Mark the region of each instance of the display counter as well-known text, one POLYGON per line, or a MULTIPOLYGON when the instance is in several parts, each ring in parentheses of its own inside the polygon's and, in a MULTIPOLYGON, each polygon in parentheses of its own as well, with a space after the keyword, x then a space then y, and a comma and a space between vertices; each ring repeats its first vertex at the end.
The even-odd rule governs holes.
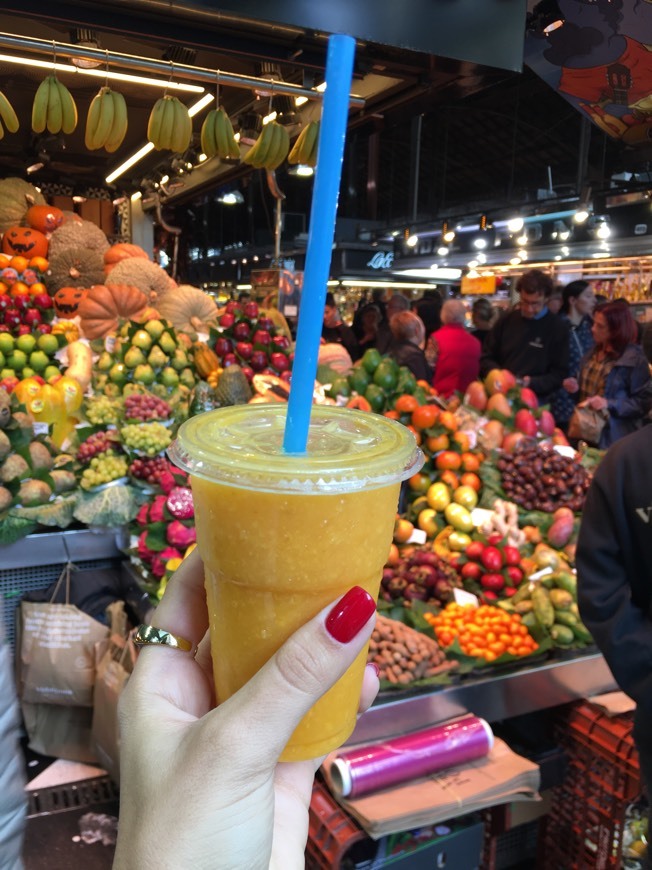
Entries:
POLYGON ((488 671, 486 675, 474 677, 468 675, 453 685, 435 688, 427 692, 388 692, 381 695, 373 706, 360 720, 348 743, 370 742, 422 728, 469 712, 493 722, 549 708, 617 689, 614 679, 602 655, 592 647, 591 651, 557 654, 555 658, 510 671, 488 671))

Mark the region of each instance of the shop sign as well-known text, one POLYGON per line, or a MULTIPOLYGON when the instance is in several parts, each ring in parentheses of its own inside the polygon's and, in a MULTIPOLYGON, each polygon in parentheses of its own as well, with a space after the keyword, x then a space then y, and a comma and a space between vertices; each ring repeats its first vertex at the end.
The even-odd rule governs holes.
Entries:
POLYGON ((380 270, 391 269, 394 259, 394 254, 392 251, 384 252, 379 251, 373 255, 366 265, 369 269, 380 270))
POLYGON ((491 275, 489 276, 473 276, 475 277, 463 276, 461 279, 460 291, 462 295, 479 295, 494 294, 496 291, 496 276, 491 275))

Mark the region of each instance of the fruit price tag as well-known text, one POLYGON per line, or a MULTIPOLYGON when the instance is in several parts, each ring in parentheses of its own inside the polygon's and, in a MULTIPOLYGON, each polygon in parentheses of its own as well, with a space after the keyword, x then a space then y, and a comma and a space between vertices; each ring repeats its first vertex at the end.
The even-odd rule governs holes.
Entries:
POLYGON ((407 541, 407 543, 419 544, 420 545, 425 544, 427 539, 427 533, 423 530, 415 528, 410 536, 407 541))
POLYGON ((550 574, 554 573, 552 567, 546 567, 528 576, 528 581, 538 581, 544 577, 550 574))
POLYGON ((33 422, 33 432, 35 436, 43 435, 47 436, 49 433, 49 425, 44 422, 33 422))
POLYGON ((113 353, 115 347, 116 337, 117 336, 111 335, 105 337, 105 350, 109 353, 113 353))
POLYGON ((453 588, 454 601, 461 606, 468 606, 479 607, 479 600, 476 595, 459 588, 453 588))

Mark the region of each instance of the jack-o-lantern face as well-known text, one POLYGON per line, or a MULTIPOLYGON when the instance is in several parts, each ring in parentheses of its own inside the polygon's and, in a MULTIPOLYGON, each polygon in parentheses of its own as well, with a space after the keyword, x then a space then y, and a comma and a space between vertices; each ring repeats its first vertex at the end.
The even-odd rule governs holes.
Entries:
POLYGON ((54 307, 56 312, 59 316, 68 316, 75 315, 80 304, 87 295, 88 290, 83 288, 69 287, 63 287, 58 290, 53 298, 54 307))
POLYGON ((8 229, 3 236, 2 247, 3 252, 11 256, 15 256, 19 255, 30 259, 34 257, 46 257, 48 252, 49 243, 45 235, 39 231, 30 227, 23 227, 15 226, 8 229))

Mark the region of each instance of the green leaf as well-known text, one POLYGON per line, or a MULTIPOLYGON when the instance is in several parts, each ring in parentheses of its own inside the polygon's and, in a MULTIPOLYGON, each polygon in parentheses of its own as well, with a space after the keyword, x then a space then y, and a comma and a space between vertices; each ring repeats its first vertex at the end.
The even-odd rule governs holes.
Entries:
POLYGON ((37 523, 27 519, 7 514, 0 519, 0 545, 4 546, 12 544, 35 531, 37 527, 37 523))
POLYGON ((163 522, 159 523, 154 523, 149 527, 145 541, 147 547, 154 552, 160 552, 169 546, 165 537, 166 523, 163 522))
POLYGON ((132 487, 126 486, 113 486, 96 493, 82 493, 74 511, 74 518, 87 525, 106 526, 112 527, 126 524, 135 518, 139 507, 139 500, 136 493, 132 487))
POLYGON ((41 525, 60 528, 65 528, 73 521, 74 511, 78 497, 78 492, 60 497, 43 505, 24 508, 10 508, 10 516, 24 519, 41 525))

